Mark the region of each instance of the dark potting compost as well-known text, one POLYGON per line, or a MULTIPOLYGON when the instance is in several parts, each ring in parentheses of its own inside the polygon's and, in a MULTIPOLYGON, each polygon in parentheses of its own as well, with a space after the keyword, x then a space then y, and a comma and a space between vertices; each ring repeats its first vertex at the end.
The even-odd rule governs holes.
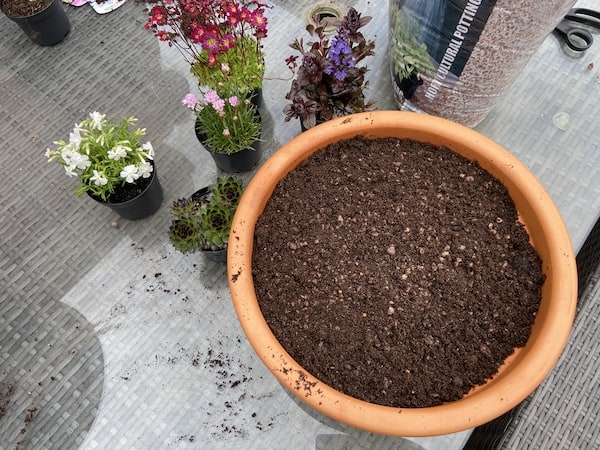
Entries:
POLYGON ((301 366, 324 383, 355 398, 382 405, 411 408, 432 406, 459 399, 495 374, 505 358, 527 342, 541 299, 541 289, 544 279, 539 258, 523 225, 518 220, 516 209, 505 187, 477 164, 443 147, 392 138, 366 140, 359 137, 338 142, 314 154, 279 182, 256 225, 252 260, 254 285, 262 313, 279 342, 301 366))
POLYGON ((14 0, 3 0, 1 3, 2 10, 8 17, 27 17, 43 10, 53 1, 51 0, 37 0, 32 1, 14 0))

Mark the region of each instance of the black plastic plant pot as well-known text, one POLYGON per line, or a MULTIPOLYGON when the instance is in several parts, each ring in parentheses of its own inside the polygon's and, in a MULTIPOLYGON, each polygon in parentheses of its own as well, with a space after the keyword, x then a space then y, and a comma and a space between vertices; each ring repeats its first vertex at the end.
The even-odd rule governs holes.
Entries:
POLYGON ((46 8, 39 12, 29 16, 21 17, 6 16, 18 25, 33 42, 41 46, 51 46, 63 41, 70 31, 71 27, 69 20, 61 4, 61 0, 53 0, 46 8))
POLYGON ((395 76, 395 82, 402 92, 404 96, 407 100, 410 100, 418 88, 423 84, 423 80, 419 76, 417 72, 413 71, 409 78, 404 78, 400 81, 398 76, 395 76))
POLYGON ((155 213, 161 206, 163 198, 163 190, 155 170, 153 171, 151 181, 144 191, 136 197, 124 202, 118 203, 111 203, 105 202, 98 198, 88 194, 94 200, 108 207, 124 219, 133 220, 137 220, 145 218, 155 213))
POLYGON ((257 141, 251 149, 245 149, 232 154, 226 154, 210 151, 214 161, 218 168, 227 173, 238 173, 245 172, 255 167, 261 159, 262 153, 257 141))
POLYGON ((261 159, 262 155, 262 151, 259 140, 255 141, 250 148, 246 149, 230 154, 220 153, 211 149, 205 144, 206 136, 198 131, 198 120, 196 120, 194 129, 197 139, 211 155, 217 167, 221 170, 227 173, 240 173, 248 171, 255 167, 261 159))
POLYGON ((215 262, 225 263, 227 260, 227 246, 226 248, 218 250, 213 251, 211 250, 201 250, 202 254, 208 259, 215 262))

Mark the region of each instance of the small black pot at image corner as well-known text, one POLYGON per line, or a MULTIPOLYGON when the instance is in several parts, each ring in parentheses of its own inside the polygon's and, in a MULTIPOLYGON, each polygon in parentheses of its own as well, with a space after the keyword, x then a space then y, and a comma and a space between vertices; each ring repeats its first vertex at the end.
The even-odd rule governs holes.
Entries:
MULTIPOLYGON (((41 46, 51 46, 62 42, 70 32, 71 26, 60 0, 53 0, 46 8, 39 12, 29 16, 21 17, 6 16, 11 20, 17 24, 33 42, 41 46)), ((0 9, 2 8, 2 4, 0 0, 0 9)))
POLYGON ((397 75, 395 75, 395 82, 404 95, 405 99, 410 100, 418 88, 423 84, 423 80, 418 76, 417 72, 413 71, 409 78, 403 78, 401 81, 397 75))
POLYGON ((210 260, 216 262, 225 263, 227 260, 227 246, 226 248, 218 250, 213 251, 211 250, 201 250, 205 257, 210 260))

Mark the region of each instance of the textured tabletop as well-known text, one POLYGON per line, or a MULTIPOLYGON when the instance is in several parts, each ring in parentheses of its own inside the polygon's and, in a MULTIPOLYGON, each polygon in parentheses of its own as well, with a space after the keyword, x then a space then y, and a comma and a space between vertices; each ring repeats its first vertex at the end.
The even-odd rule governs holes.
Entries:
MULTIPOLYGON (((0 14, 0 138, 3 161, 0 168, 0 404, 6 412, 0 419, 0 445, 30 449, 161 449, 174 448, 287 450, 292 449, 459 449, 469 437, 470 431, 439 437, 410 440, 373 435, 334 422, 305 407, 282 388, 254 354, 240 328, 231 303, 224 266, 195 255, 180 255, 168 242, 169 207, 171 202, 211 183, 220 173, 194 136, 192 115, 181 104, 181 98, 195 86, 186 64, 176 50, 158 42, 143 27, 146 17, 140 4, 130 0, 111 13, 99 15, 88 5, 77 8, 64 5, 73 27, 65 42, 46 49, 27 42, 18 27, 0 14), (95 109, 114 118, 136 115, 156 150, 157 171, 166 194, 162 208, 155 215, 138 223, 120 220, 110 210, 73 195, 74 186, 58 167, 47 163, 43 152, 54 140, 66 138, 74 124, 95 109)), ((580 248, 600 212, 600 120, 594 108, 600 103, 600 42, 581 59, 568 58, 550 35, 500 104, 478 128, 519 157, 541 179, 562 212, 576 249, 580 248), (566 130, 559 129, 551 119, 560 111, 570 115, 566 130)), ((263 90, 264 159, 300 131, 298 122, 284 122, 283 107, 289 81, 284 59, 292 53, 287 44, 303 33, 305 14, 311 2, 275 0, 270 14, 271 31, 265 42, 267 69, 263 90)), ((376 55, 369 61, 370 97, 378 99, 380 108, 394 108, 387 59, 387 1, 372 0, 338 1, 343 6, 355 5, 362 13, 375 18, 363 31, 377 40, 376 55)), ((597 0, 580 2, 593 7, 597 0)))

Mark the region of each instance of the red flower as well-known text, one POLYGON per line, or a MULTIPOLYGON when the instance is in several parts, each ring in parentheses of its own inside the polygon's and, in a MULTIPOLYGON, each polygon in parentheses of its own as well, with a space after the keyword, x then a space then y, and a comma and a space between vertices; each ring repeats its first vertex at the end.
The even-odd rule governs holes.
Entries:
POLYGON ((166 13, 164 8, 160 6, 153 6, 151 10, 151 16, 149 20, 151 20, 153 24, 158 25, 158 26, 165 25, 167 22, 167 18, 166 13))
POLYGON ((250 10, 244 7, 239 12, 239 20, 244 22, 248 22, 250 17, 252 13, 250 10))
POLYGON ((184 4, 184 9, 189 15, 194 17, 199 15, 200 13, 200 11, 198 7, 194 4, 192 2, 188 2, 185 6, 184 4))
POLYGON ((147 10, 149 17, 144 27, 154 33, 158 39, 176 47, 181 51, 187 61, 192 65, 206 57, 209 65, 218 65, 217 56, 236 50, 241 39, 256 39, 256 50, 246 50, 251 51, 262 52, 261 39, 267 36, 267 21, 264 15, 265 8, 270 6, 258 0, 148 0, 151 4, 147 10))
POLYGON ((253 12, 252 12, 249 17, 249 22, 254 26, 258 28, 265 29, 266 31, 267 25, 267 20, 262 11, 261 10, 257 10, 253 12))
POLYGON ((193 16, 197 16, 200 12, 196 2, 192 0, 181 0, 180 3, 183 8, 184 11, 193 16))
POLYGON ((190 34, 190 39, 195 43, 199 43, 206 39, 206 28, 200 25, 196 24, 195 24, 190 34))
POLYGON ((209 54, 207 57, 207 62, 209 66, 215 66, 218 62, 218 61, 215 54, 209 54))
POLYGON ((235 4, 229 4, 227 7, 227 14, 230 16, 237 17, 239 13, 239 9, 237 5, 235 4))
POLYGON ((255 30, 254 35, 257 39, 261 39, 267 37, 267 27, 268 23, 267 19, 264 15, 264 12, 261 8, 250 13, 248 20, 250 24, 255 30))
POLYGON ((232 28, 234 28, 239 25, 240 21, 238 17, 234 15, 230 15, 232 16, 228 16, 227 21, 228 26, 232 28))
POLYGON ((202 47, 205 50, 210 54, 215 55, 219 53, 220 49, 220 42, 218 30, 216 27, 210 27, 206 32, 203 40, 201 41, 202 47))
POLYGON ((235 39, 233 35, 228 34, 224 36, 223 37, 220 43, 220 53, 225 53, 229 50, 234 47, 235 43, 235 39))

